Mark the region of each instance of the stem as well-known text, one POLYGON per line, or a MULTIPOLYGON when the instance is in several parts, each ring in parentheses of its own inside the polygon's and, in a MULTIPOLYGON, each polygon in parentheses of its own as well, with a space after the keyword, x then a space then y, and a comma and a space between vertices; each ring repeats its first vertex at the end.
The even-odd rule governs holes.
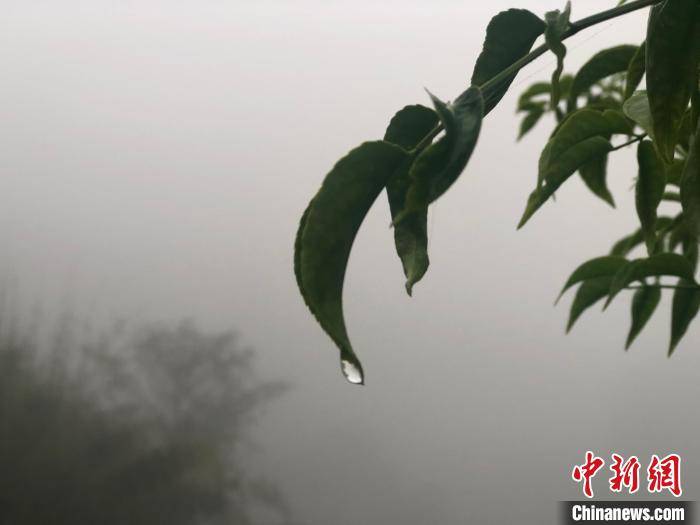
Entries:
MULTIPOLYGON (((575 22, 570 23, 570 27, 562 36, 562 41, 576 34, 584 29, 629 13, 649 6, 658 3, 663 0, 636 0, 636 1, 598 13, 575 22)), ((482 91, 492 87, 498 84, 547 52, 549 48, 546 44, 542 44, 501 72, 480 87, 482 91)))
POLYGON ((616 151, 623 148, 633 144, 642 140, 647 136, 646 134, 636 135, 633 139, 628 140, 628 141, 617 146, 612 148, 610 152, 616 151))
MULTIPOLYGON (((575 22, 570 23, 569 29, 562 36, 562 41, 587 28, 629 13, 661 2, 663 0, 636 0, 627 4, 610 9, 587 17, 575 22)), ((483 91, 493 87, 506 80, 512 75, 547 52, 549 48, 545 43, 530 52, 490 79, 479 87, 483 91)), ((430 144, 433 140, 443 129, 442 124, 439 124, 424 137, 414 149, 414 152, 419 152, 430 144)))
POLYGON ((631 290, 642 289, 640 288, 651 287, 665 289, 694 289, 692 290, 700 289, 700 286, 696 285, 672 285, 654 284, 649 285, 635 285, 627 286, 626 289, 631 290))

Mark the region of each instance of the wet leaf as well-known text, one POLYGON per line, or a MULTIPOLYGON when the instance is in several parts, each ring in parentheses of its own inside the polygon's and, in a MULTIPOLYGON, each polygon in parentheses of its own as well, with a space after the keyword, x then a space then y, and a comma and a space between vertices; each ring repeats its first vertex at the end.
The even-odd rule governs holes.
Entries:
POLYGON ((677 286, 687 286, 688 288, 677 288, 674 292, 672 306, 671 331, 671 338, 668 353, 670 357, 674 352, 677 346, 686 333, 691 323, 697 315, 700 308, 700 288, 689 288, 694 285, 693 281, 687 281, 680 279, 677 286))
POLYGON ((612 280, 612 276, 604 276, 587 280, 582 283, 578 289, 570 309, 569 319, 566 330, 567 334, 571 330, 578 319, 586 310, 607 296, 612 280))
POLYGON ((565 57, 567 52, 567 48, 563 43, 563 38, 570 25, 571 3, 569 0, 563 12, 558 10, 550 11, 545 14, 545 19, 546 27, 544 31, 545 41, 550 50, 554 53, 557 59, 557 65, 552 75, 551 83, 552 87, 551 96, 551 107, 556 108, 560 100, 561 92, 559 83, 561 75, 563 71, 565 57))
POLYGON ((647 88, 653 123, 655 144, 663 160, 669 164, 673 159, 675 147, 678 142, 678 132, 680 124, 693 92, 696 88, 700 55, 700 3, 696 0, 667 0, 652 7, 649 18, 647 31, 646 62, 647 88))
MULTIPOLYGON (((394 227, 394 238, 396 251, 401 261, 406 279, 406 291, 411 296, 413 285, 423 277, 429 266, 427 230, 427 209, 411 214, 394 227)), ((384 140, 398 145, 407 150, 413 150, 419 143, 439 122, 437 114, 429 108, 420 105, 406 106, 395 115, 386 131, 384 140)), ((409 170, 413 159, 408 157, 387 184, 387 193, 393 222, 405 207, 407 193, 410 186, 409 170)))
POLYGON ((591 59, 584 64, 574 78, 570 92, 568 105, 570 111, 576 108, 576 101, 578 97, 588 92, 588 90, 600 81, 614 74, 627 71, 629 65, 632 59, 639 48, 633 45, 621 45, 615 47, 603 50, 594 55, 591 59))
MULTIPOLYGON (((530 11, 522 9, 509 9, 498 14, 492 18, 487 28, 483 49, 477 60, 472 76, 471 83, 476 86, 481 86, 528 53, 536 40, 543 33, 545 25, 543 21, 530 11)), ((484 115, 488 114, 498 103, 507 91, 517 74, 516 72, 499 84, 483 92, 485 102, 484 115)))
POLYGON ((646 42, 643 42, 637 49, 637 50, 629 63, 626 75, 626 82, 624 95, 624 99, 629 99, 639 86, 645 74, 646 48, 646 42))
POLYGON ((637 214, 639 218, 649 255, 653 254, 656 244, 656 229, 657 209, 662 199, 666 182, 664 164, 658 156, 651 141, 644 140, 639 143, 637 153, 639 172, 635 188, 635 201, 637 214))
POLYGON ((692 266, 685 257, 678 254, 668 253, 662 253, 645 258, 636 259, 628 262, 620 268, 614 277, 605 307, 607 307, 618 293, 630 284, 636 281, 641 281, 649 277, 672 276, 680 277, 690 281, 694 281, 694 272, 692 266))
POLYGON ((437 113, 445 129, 445 135, 427 148, 419 155, 410 170, 411 185, 408 191, 405 210, 395 219, 394 224, 403 221, 409 214, 423 211, 455 182, 466 166, 477 142, 483 116, 484 103, 480 90, 472 86, 457 99, 454 104, 446 104, 435 97, 431 95, 437 113))
POLYGON ((635 291, 633 295, 631 307, 631 325, 626 342, 625 348, 628 349, 645 326, 655 311, 661 299, 661 289, 656 286, 650 286, 646 285, 635 291))
POLYGON ((568 289, 578 283, 602 277, 608 277, 612 278, 628 262, 624 257, 616 256, 602 256, 587 261, 583 263, 570 275, 558 297, 557 302, 563 296, 568 289))
POLYGON ((307 305, 322 327, 339 348, 345 369, 357 370, 362 378, 362 369, 349 340, 343 315, 342 294, 346 267, 354 239, 367 212, 394 173, 406 158, 407 153, 398 146, 382 141, 364 143, 350 152, 333 167, 302 217, 295 244, 295 272, 300 291, 307 305))

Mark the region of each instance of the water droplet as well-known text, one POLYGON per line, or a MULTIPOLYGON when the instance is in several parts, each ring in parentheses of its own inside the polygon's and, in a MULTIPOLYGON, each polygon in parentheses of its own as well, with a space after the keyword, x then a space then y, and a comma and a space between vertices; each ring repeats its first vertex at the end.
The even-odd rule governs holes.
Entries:
POLYGON ((345 359, 341 359, 341 368, 342 372, 348 381, 353 384, 364 385, 364 379, 362 370, 358 362, 357 364, 345 359))

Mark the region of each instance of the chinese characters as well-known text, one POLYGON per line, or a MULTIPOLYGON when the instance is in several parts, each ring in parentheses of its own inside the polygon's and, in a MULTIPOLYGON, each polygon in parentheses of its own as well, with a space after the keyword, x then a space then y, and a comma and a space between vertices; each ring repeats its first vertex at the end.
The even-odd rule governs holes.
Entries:
MULTIPOLYGON (((655 454, 651 458, 646 471, 647 490, 651 493, 658 493, 667 490, 675 497, 680 497, 682 493, 681 482, 681 457, 677 454, 670 454, 662 458, 655 454)), ((641 465, 637 455, 626 458, 613 452, 609 469, 613 475, 607 480, 611 492, 620 493, 625 490, 630 494, 636 493, 640 487, 640 479, 641 465)), ((588 498, 594 498, 593 486, 593 479, 605 465, 605 460, 588 450, 583 464, 574 466, 571 476, 574 481, 583 485, 583 494, 588 498)))

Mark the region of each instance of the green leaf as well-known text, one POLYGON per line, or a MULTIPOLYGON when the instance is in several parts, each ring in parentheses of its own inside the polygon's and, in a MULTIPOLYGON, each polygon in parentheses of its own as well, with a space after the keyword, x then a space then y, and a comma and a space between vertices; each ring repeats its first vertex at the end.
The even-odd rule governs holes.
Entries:
MULTIPOLYGON (((625 256, 629 254, 633 250, 644 242, 644 235, 641 228, 629 235, 624 237, 615 243, 611 250, 610 255, 625 256)), ((674 219, 667 217, 658 217, 656 223, 656 231, 661 232, 666 230, 674 223, 674 219)))
POLYGON ((531 131, 545 113, 545 109, 542 107, 533 107, 526 115, 523 119, 521 123, 517 140, 521 140, 529 131, 531 131))
POLYGON ((342 296, 344 277, 351 248, 358 230, 373 202, 407 156, 406 152, 396 145, 381 141, 364 143, 350 152, 333 167, 302 217, 295 244, 295 272, 299 288, 307 305, 322 327, 339 348, 344 371, 355 369, 350 381, 360 383, 364 381, 361 365, 354 352, 347 334, 343 313, 342 296))
POLYGON ((570 332, 578 318, 589 308, 607 296, 612 280, 612 276, 604 276, 590 279, 583 282, 578 289, 571 306, 566 332, 570 332))
POLYGON ((683 216, 688 230, 695 239, 698 239, 700 235, 700 120, 697 129, 692 140, 688 157, 682 170, 680 185, 680 193, 681 203, 683 210, 683 216))
POLYGON ((645 74, 646 48, 646 42, 643 42, 637 49, 637 50, 629 63, 626 75, 626 82, 624 95, 624 99, 630 98, 640 84, 645 74))
POLYGON ((554 53, 557 59, 557 65, 552 75, 551 83, 552 87, 551 98, 551 108, 557 108, 561 95, 559 82, 564 66, 564 59, 568 50, 563 43, 563 38, 570 25, 571 3, 569 0, 563 12, 556 10, 545 13, 545 19, 546 27, 544 31, 545 41, 550 50, 554 53))
POLYGON ((611 147, 610 142, 602 137, 596 136, 584 140, 572 147, 554 163, 549 165, 544 184, 533 191, 529 197, 522 217, 518 225, 518 229, 523 227, 536 212, 555 192, 566 180, 582 166, 588 162, 610 151, 611 147))
POLYGON ((627 338, 625 348, 628 349, 645 326, 655 311, 661 299, 661 289, 657 286, 650 286, 646 285, 635 291, 632 299, 631 310, 631 318, 632 318, 630 330, 627 338))
MULTIPOLYGON (((427 231, 427 209, 412 214, 394 227, 394 240, 397 253, 401 261, 406 279, 406 291, 411 296, 413 285, 423 277, 429 266, 427 231)), ((419 143, 439 122, 437 114, 429 108, 419 105, 405 107, 395 115, 386 131, 384 140, 398 145, 407 150, 413 150, 419 143)), ((413 159, 408 157, 387 184, 387 193, 393 222, 405 207, 407 193, 410 186, 409 170, 413 159)))
MULTIPOLYGON (((487 28, 483 49, 477 60, 472 76, 471 83, 476 86, 481 86, 524 56, 529 52, 537 38, 543 33, 545 25, 543 21, 530 11, 522 9, 509 9, 498 14, 492 18, 487 28)), ((498 103, 507 91, 517 74, 516 71, 504 81, 482 93, 485 100, 484 115, 488 114, 498 103)))
POLYGON ((638 125, 653 139, 654 137, 654 132, 650 106, 646 91, 637 91, 623 103, 623 113, 638 125))
POLYGON ((445 135, 427 148, 419 155, 410 170, 411 185, 408 191, 405 210, 395 219, 394 225, 406 218, 409 214, 425 210, 429 205, 443 194, 457 179, 465 168, 477 142, 483 116, 484 102, 479 88, 472 86, 461 95, 454 103, 448 105, 431 95, 438 115, 445 128, 445 135))
POLYGON ((518 227, 522 227, 530 218, 569 177, 584 165, 608 153, 613 148, 606 137, 616 133, 629 133, 629 126, 626 120, 617 112, 610 110, 602 112, 589 109, 583 109, 571 114, 561 125, 545 147, 540 158, 538 173, 538 186, 530 196, 524 213, 518 227))
POLYGON ((581 264, 570 276, 566 282, 557 299, 557 303, 568 289, 580 282, 603 277, 608 277, 612 278, 628 261, 624 257, 614 256, 602 256, 587 261, 581 264))
POLYGON ((700 56, 700 3, 696 0, 667 0, 652 7, 647 28, 646 51, 647 88, 653 123, 655 143, 663 160, 669 164, 673 159, 675 148, 678 141, 678 132, 681 121, 697 83, 698 67, 700 56))
POLYGON ((673 185, 680 187, 683 171, 685 168, 686 163, 684 159, 675 159, 673 163, 667 166, 666 171, 667 183, 673 185))
POLYGON ((692 266, 685 257, 672 253, 661 253, 647 258, 637 259, 628 262, 620 268, 614 277, 605 307, 609 305, 617 294, 627 286, 633 282, 642 280, 649 277, 670 276, 680 277, 694 282, 694 272, 692 266))
POLYGON ((593 159, 580 167, 579 172, 582 179, 590 191, 614 208, 615 204, 614 199, 607 185, 607 174, 608 154, 605 154, 593 159))
POLYGON ((519 99, 517 109, 519 111, 525 110, 533 101, 537 96, 546 95, 550 96, 551 90, 551 83, 547 82, 537 82, 528 87, 520 96, 519 99))
POLYGON ((397 145, 406 150, 411 150, 416 147, 425 136, 439 123, 439 119, 434 110, 418 104, 406 106, 396 113, 390 122, 385 133, 384 140, 397 145))
POLYGON ((671 338, 668 353, 670 357, 674 352, 677 346, 687 331, 692 321, 697 315, 700 308, 700 289, 696 288, 690 288, 694 283, 691 281, 679 280, 678 286, 687 286, 688 288, 677 288, 674 292, 672 307, 671 330, 671 338))
POLYGON ((653 254, 656 244, 656 231, 657 209, 662 199, 666 182, 664 164, 658 156, 651 141, 645 140, 639 143, 637 153, 639 172, 635 189, 635 201, 637 214, 639 218, 649 255, 653 254))
POLYGON ((589 61, 584 64, 574 78, 570 92, 568 105, 570 111, 576 108, 576 104, 577 98, 586 92, 601 80, 614 74, 626 71, 632 59, 639 48, 633 45, 621 45, 615 47, 603 50, 594 55, 589 61))

